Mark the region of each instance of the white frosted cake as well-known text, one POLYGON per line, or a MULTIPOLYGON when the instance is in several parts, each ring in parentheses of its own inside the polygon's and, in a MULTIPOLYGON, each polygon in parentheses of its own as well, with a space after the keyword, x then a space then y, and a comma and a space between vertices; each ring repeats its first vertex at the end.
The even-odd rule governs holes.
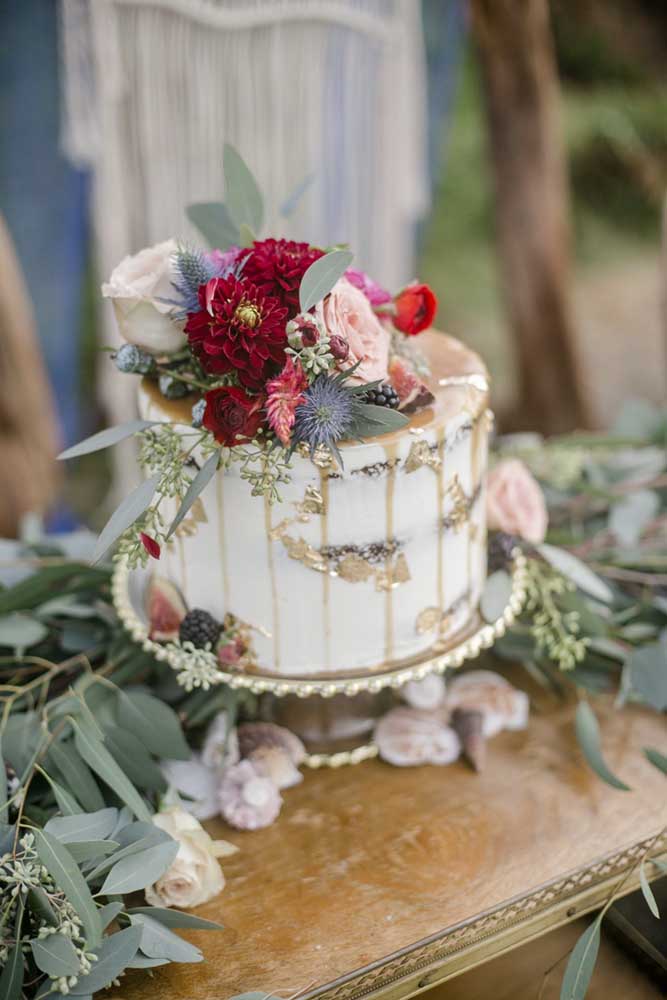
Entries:
MULTIPOLYGON (((251 627, 253 657, 244 669, 286 677, 307 677, 390 669, 454 640, 474 620, 486 575, 485 482, 490 421, 487 373, 479 357, 451 337, 430 330, 420 336, 420 347, 431 365, 427 384, 435 398, 432 404, 413 414, 405 428, 367 440, 339 442, 343 469, 325 452, 310 456, 302 451, 292 455, 291 481, 281 487, 282 502, 271 505, 265 497, 252 496, 237 464, 218 471, 161 553, 159 573, 177 586, 189 608, 204 609, 221 621, 229 614, 251 627)), ((140 414, 145 420, 170 422, 189 432, 192 400, 166 400, 154 382, 144 378, 140 390, 140 414)))

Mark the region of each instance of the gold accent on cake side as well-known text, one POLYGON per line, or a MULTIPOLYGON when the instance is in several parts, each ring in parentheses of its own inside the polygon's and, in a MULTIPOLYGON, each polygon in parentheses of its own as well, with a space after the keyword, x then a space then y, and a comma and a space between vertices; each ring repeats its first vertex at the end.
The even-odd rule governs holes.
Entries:
POLYGON ((424 440, 417 440, 411 446, 409 452, 404 464, 405 473, 412 473, 423 467, 429 467, 436 471, 440 468, 442 461, 441 456, 433 450, 428 441, 424 440))

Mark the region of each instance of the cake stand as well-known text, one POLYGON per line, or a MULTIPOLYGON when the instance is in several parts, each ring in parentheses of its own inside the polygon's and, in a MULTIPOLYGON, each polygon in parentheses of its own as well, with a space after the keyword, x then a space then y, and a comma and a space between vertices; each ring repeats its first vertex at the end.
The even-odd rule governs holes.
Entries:
MULTIPOLYGON (((205 661, 211 672, 213 683, 227 685, 233 689, 248 691, 256 695, 270 694, 278 698, 306 699, 310 698, 331 699, 341 695, 351 699, 364 694, 378 695, 387 690, 397 690, 409 682, 421 680, 429 674, 441 674, 450 669, 458 668, 492 646, 514 622, 522 609, 527 596, 527 559, 518 548, 513 551, 510 565, 511 589, 505 606, 493 621, 484 621, 479 613, 463 632, 444 643, 434 645, 422 654, 382 671, 366 671, 342 670, 334 675, 290 677, 220 666, 215 654, 199 650, 196 655, 205 661)), ((144 607, 144 595, 151 573, 149 569, 139 568, 131 570, 125 560, 118 560, 112 579, 112 597, 119 619, 134 641, 159 661, 168 663, 176 671, 185 670, 192 655, 176 642, 158 642, 149 638, 149 626, 144 607)), ((306 763, 311 767, 329 766, 334 767, 362 761, 376 755, 377 751, 372 742, 333 753, 311 753, 306 763)))

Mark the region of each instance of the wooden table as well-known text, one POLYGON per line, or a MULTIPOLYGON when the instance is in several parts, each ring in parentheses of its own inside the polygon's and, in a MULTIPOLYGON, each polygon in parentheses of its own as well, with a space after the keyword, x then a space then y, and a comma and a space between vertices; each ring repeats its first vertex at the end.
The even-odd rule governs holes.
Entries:
MULTIPOLYGON (((238 844, 241 851, 224 865, 227 885, 221 896, 197 912, 225 923, 225 932, 187 934, 205 951, 204 964, 158 968, 153 979, 133 973, 124 978, 114 1000, 224 1000, 237 993, 260 990, 286 997, 300 990, 307 999, 350 1000, 362 996, 407 997, 464 972, 600 905, 624 874, 648 848, 656 856, 667 854, 667 780, 640 755, 644 745, 667 749, 667 732, 663 717, 633 707, 616 713, 608 702, 596 703, 607 762, 634 790, 620 793, 601 783, 582 762, 572 731, 572 707, 546 702, 544 693, 535 693, 531 725, 525 733, 503 733, 491 743, 486 771, 477 777, 462 762, 445 768, 395 769, 376 760, 337 771, 309 772, 301 785, 286 792, 282 817, 270 828, 254 833, 233 833, 221 823, 211 823, 212 832, 238 844)), ((637 886, 635 875, 625 883, 624 892, 637 886)))

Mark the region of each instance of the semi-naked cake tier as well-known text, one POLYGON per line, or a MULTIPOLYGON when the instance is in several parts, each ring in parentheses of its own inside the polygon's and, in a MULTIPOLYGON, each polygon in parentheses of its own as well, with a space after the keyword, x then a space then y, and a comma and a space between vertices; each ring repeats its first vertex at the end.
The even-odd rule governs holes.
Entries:
MULTIPOLYGON (((485 489, 489 419, 487 370, 477 355, 452 338, 430 330, 419 337, 419 346, 429 359, 434 404, 416 413, 402 430, 362 442, 342 443, 343 470, 326 455, 294 455, 290 483, 281 487, 282 502, 271 505, 261 497, 251 497, 249 484, 240 477, 238 464, 217 473, 162 554, 159 572, 179 587, 189 608, 204 608, 221 620, 228 612, 252 627, 255 671, 289 678, 387 670, 446 646, 473 621, 486 577, 485 489)), ((145 419, 178 421, 189 426, 192 401, 168 402, 151 382, 144 379, 140 391, 140 412, 145 419)))

